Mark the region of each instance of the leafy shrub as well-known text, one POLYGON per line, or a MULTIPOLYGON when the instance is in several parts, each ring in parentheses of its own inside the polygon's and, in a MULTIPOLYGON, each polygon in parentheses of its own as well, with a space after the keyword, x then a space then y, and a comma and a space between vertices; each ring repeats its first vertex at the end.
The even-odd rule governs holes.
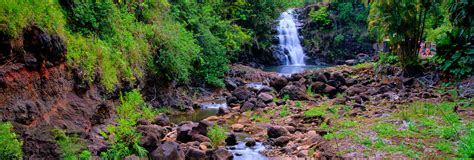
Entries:
POLYGON ((283 102, 288 102, 286 101, 290 100, 290 96, 286 94, 285 94, 282 99, 283 102))
POLYGON ((279 115, 282 117, 284 117, 288 116, 290 111, 289 110, 287 106, 285 104, 285 107, 284 105, 280 111, 279 115))
POLYGON ((228 69, 228 65, 229 61, 227 58, 225 47, 220 43, 218 38, 213 35, 209 30, 205 30, 202 35, 198 37, 199 44, 203 49, 203 55, 200 59, 201 64, 199 68, 197 69, 198 75, 204 79, 206 83, 218 87, 224 87, 223 77, 225 73, 228 69))
POLYGON ((185 81, 189 80, 190 73, 193 68, 192 64, 196 59, 198 54, 201 50, 200 46, 196 44, 196 41, 193 37, 192 33, 186 30, 181 24, 174 22, 169 21, 163 24, 163 26, 157 26, 157 31, 155 31, 158 35, 156 42, 161 42, 158 53, 154 58, 154 62, 155 66, 154 69, 157 74, 160 75, 169 80, 177 79, 179 81, 185 81))
POLYGON ((309 16, 313 22, 321 24, 322 27, 328 27, 331 23, 331 19, 329 17, 328 7, 324 6, 322 6, 316 11, 315 11, 312 9, 309 14, 309 16))
POLYGON ((90 160, 92 156, 92 153, 91 152, 87 150, 83 150, 80 154, 79 156, 79 160, 90 160))
POLYGON ((437 43, 437 52, 435 57, 436 61, 439 65, 439 69, 443 71, 453 75, 457 78, 463 78, 472 75, 474 68, 474 44, 472 44, 472 39, 471 41, 469 37, 472 35, 466 35, 463 30, 454 29, 453 32, 448 32, 445 37, 438 38, 437 43))
POLYGON ((117 109, 117 126, 108 126, 107 130, 111 136, 106 136, 111 138, 110 142, 112 145, 110 149, 105 152, 100 153, 102 158, 109 159, 121 159, 129 155, 135 154, 141 157, 147 156, 148 151, 139 145, 140 141, 142 135, 135 130, 136 121, 141 118, 148 118, 156 116, 156 114, 154 115, 151 113, 158 113, 150 110, 138 90, 133 90, 124 95, 120 97, 122 103, 117 109))
POLYGON ((61 157, 64 159, 69 160, 74 160, 79 158, 77 157, 84 158, 85 158, 88 151, 83 149, 87 149, 86 148, 85 144, 82 143, 77 135, 68 135, 62 130, 57 129, 53 129, 52 132, 55 138, 57 144, 62 153, 61 157))
POLYGON ((112 24, 112 19, 115 14, 113 12, 114 5, 111 1, 105 0, 107 1, 74 1, 73 8, 71 8, 68 18, 70 28, 75 32, 79 32, 87 35, 94 34, 105 36, 105 34, 109 34, 113 31, 110 30, 113 29, 112 24))
POLYGON ((216 148, 220 145, 222 145, 227 137, 226 133, 225 133, 226 131, 227 130, 222 127, 221 127, 216 124, 217 125, 210 126, 208 129, 208 133, 207 133, 213 147, 216 148))
POLYGON ((345 38, 344 35, 340 34, 338 34, 334 37, 334 41, 335 45, 339 45, 343 43, 345 38))
POLYGON ((50 1, 19 1, 5 0, 0 2, 0 33, 2 33, 10 38, 14 38, 19 37, 24 28, 30 25, 34 24, 44 29, 50 33, 57 33, 61 35, 65 32, 64 27, 66 21, 63 15, 61 8, 56 0, 50 1))
POLYGON ((399 62, 399 59, 397 55, 389 53, 385 53, 381 52, 379 54, 379 59, 377 63, 380 64, 395 64, 399 62))
POLYGON ((17 137, 16 133, 13 132, 13 127, 10 122, 0 122, 0 146, 1 144, 0 151, 0 157, 1 157, 5 159, 22 159, 23 154, 22 149, 23 142, 17 137))
POLYGON ((313 107, 315 108, 310 108, 310 109, 304 112, 304 117, 309 117, 307 118, 316 117, 321 117, 326 115, 325 109, 320 107, 319 108, 313 107))

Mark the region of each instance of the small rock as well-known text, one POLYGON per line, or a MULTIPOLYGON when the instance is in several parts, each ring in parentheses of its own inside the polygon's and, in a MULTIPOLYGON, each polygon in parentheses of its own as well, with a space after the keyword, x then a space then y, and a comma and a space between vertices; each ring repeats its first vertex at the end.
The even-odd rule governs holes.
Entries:
POLYGON ((186 158, 193 159, 206 159, 207 157, 205 152, 201 150, 191 147, 189 147, 186 153, 186 158))
POLYGON ((328 80, 327 76, 323 73, 319 73, 316 75, 317 76, 313 78, 313 81, 318 81, 323 83, 327 83, 328 81, 328 80))
POLYGON ((232 90, 232 95, 236 97, 239 100, 244 101, 249 99, 254 94, 245 87, 240 87, 238 88, 233 91, 232 90))
POLYGON ((300 151, 297 155, 297 157, 303 158, 304 157, 308 157, 308 150, 304 150, 300 151))
POLYGON ((287 129, 283 127, 279 126, 272 126, 267 129, 267 134, 269 138, 277 138, 282 136, 286 136, 290 134, 289 133, 287 129))
POLYGON ((317 81, 317 82, 312 83, 311 88, 312 91, 316 93, 321 93, 325 88, 325 83, 317 81))
POLYGON ((219 147, 218 149, 214 150, 212 155, 212 159, 217 160, 229 160, 233 159, 233 154, 223 147, 219 147))
POLYGON ((237 145, 237 143, 236 136, 233 134, 229 134, 227 138, 225 139, 226 145, 230 146, 233 145, 237 145))
POLYGON ((255 139, 252 138, 248 140, 245 144, 247 147, 252 147, 256 145, 256 143, 255 139))
POLYGON ((193 134, 192 139, 192 140, 200 142, 210 142, 210 139, 207 137, 203 135, 199 134, 193 134))
POLYGON ((280 76, 282 77, 278 77, 274 79, 270 82, 270 86, 274 88, 278 91, 279 91, 288 84, 288 80, 284 77, 280 76))
POLYGON ((225 87, 230 91, 231 91, 237 88, 237 84, 231 79, 228 78, 224 79, 225 87))
POLYGON ((163 160, 167 159, 178 160, 183 160, 185 159, 185 155, 179 144, 175 142, 171 142, 167 141, 162 144, 152 152, 151 151, 150 158, 152 159, 163 160))
POLYGON ((307 100, 308 98, 308 96, 306 94, 305 87, 303 86, 299 86, 291 84, 290 84, 281 89, 280 96, 283 96, 288 95, 291 100, 307 100))
POLYGON ((285 126, 285 130, 286 129, 290 132, 288 133, 292 133, 296 132, 296 128, 292 126, 285 126))
POLYGON ((222 116, 229 113, 230 111, 227 109, 229 108, 219 107, 218 111, 216 115, 218 116, 222 116))
POLYGON ((191 122, 185 122, 187 123, 180 124, 180 125, 177 129, 177 136, 176 140, 181 142, 184 143, 188 142, 192 140, 192 136, 191 132, 193 129, 193 128, 197 126, 195 123, 191 122))
POLYGON ((243 112, 253 110, 251 109, 255 108, 255 104, 249 101, 247 101, 240 107, 240 111, 243 112))
POLYGON ((125 156, 124 160, 139 160, 141 159, 137 156, 135 155, 131 155, 126 157, 125 156))
POLYGON ((166 132, 164 128, 160 126, 156 125, 139 125, 136 130, 143 135, 140 140, 140 145, 142 146, 149 151, 152 151, 158 147, 158 143, 159 145, 161 139, 165 136, 166 132))
POLYGON ((231 125, 232 130, 235 132, 242 132, 244 128, 244 125, 240 124, 235 124, 231 125))
POLYGON ((258 99, 260 99, 264 102, 267 103, 272 102, 273 98, 273 96, 267 93, 261 93, 258 95, 258 99))
POLYGON ((282 147, 286 145, 291 139, 289 136, 283 136, 276 138, 274 141, 274 145, 282 147))
POLYGON ((167 126, 171 125, 171 123, 167 115, 163 113, 161 113, 155 117, 154 120, 153 124, 154 124, 162 126, 167 126))
POLYGON ((138 125, 150 125, 151 124, 148 120, 144 119, 139 119, 137 122, 138 125))

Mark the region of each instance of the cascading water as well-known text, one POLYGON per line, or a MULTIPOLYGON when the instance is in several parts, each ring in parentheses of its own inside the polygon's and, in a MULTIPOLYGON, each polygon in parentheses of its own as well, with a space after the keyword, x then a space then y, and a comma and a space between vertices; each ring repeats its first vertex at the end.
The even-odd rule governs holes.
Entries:
POLYGON ((285 55, 285 60, 286 65, 291 65, 304 66, 305 64, 304 60, 305 56, 303 49, 300 43, 298 32, 297 24, 298 22, 295 16, 294 9, 289 9, 281 14, 279 20, 279 24, 277 28, 279 41, 279 46, 285 55))

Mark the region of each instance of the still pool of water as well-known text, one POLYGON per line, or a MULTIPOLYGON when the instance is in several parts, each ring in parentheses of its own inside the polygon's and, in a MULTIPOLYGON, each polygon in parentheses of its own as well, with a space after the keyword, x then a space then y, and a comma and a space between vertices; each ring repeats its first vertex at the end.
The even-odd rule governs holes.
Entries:
POLYGON ((282 65, 278 66, 267 66, 263 68, 264 71, 271 72, 276 72, 284 75, 288 75, 296 73, 300 73, 306 70, 313 70, 323 68, 325 68, 325 66, 317 65, 282 65))
POLYGON ((181 113, 173 114, 169 116, 170 121, 176 124, 178 124, 184 121, 189 121, 198 122, 208 117, 216 115, 217 111, 218 113, 218 108, 205 108, 207 109, 201 108, 197 108, 199 109, 195 109, 194 112, 188 113, 187 112, 181 113))

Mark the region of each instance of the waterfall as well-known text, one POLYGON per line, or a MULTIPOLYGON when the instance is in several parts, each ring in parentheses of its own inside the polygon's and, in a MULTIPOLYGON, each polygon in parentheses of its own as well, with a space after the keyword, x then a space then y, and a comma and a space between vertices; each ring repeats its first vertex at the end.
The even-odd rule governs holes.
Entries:
POLYGON ((305 56, 303 49, 300 43, 298 32, 297 24, 298 22, 295 16, 294 9, 289 9, 281 14, 279 18, 279 24, 277 28, 278 33, 279 45, 280 49, 284 52, 285 56, 286 65, 291 65, 304 66, 305 64, 304 60, 305 56))

